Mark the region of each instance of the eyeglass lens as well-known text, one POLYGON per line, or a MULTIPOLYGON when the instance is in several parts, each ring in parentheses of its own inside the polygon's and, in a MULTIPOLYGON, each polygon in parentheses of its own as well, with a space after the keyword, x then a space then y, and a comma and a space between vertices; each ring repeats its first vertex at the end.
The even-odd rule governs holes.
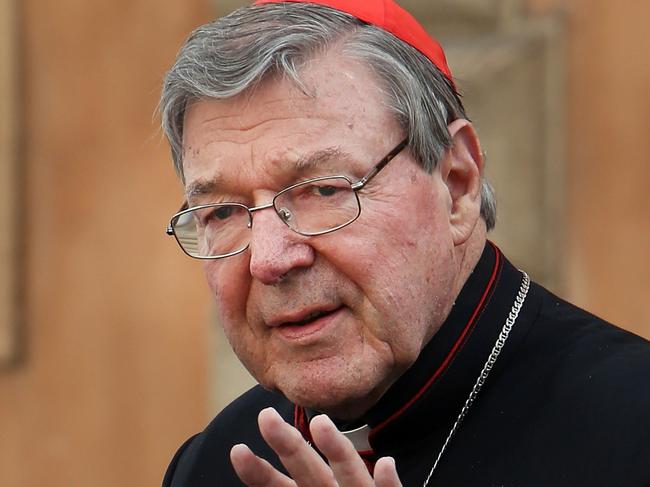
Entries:
MULTIPOLYGON (((305 235, 317 235, 336 230, 354 221, 360 213, 359 201, 348 179, 342 176, 306 181, 290 187, 277 194, 273 202, 275 210, 281 220, 296 232, 305 235)), ((177 216, 171 223, 178 242, 189 255, 195 257, 215 257, 231 255, 245 249, 249 245, 252 220, 251 213, 245 206, 238 204, 218 204, 187 211, 177 216)))

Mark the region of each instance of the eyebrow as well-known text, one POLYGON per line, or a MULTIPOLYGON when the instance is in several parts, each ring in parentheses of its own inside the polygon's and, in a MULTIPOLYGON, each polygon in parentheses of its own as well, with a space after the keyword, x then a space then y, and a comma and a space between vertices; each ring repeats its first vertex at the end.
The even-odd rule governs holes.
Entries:
MULTIPOLYGON (((349 153, 343 151, 338 147, 327 147, 299 157, 295 162, 289 164, 297 174, 303 173, 315 168, 320 167, 335 161, 349 160, 351 156, 349 153)), ((217 175, 211 179, 195 181, 188 185, 185 192, 187 201, 191 204, 192 200, 201 196, 216 194, 218 188, 224 185, 223 179, 221 175, 217 175)))
POLYGON ((221 176, 216 176, 209 180, 201 180, 195 181, 189 185, 186 189, 186 198, 189 204, 194 199, 200 196, 214 194, 219 186, 222 179, 221 176))
POLYGON ((301 172, 320 166, 324 165, 334 160, 339 161, 345 159, 349 159, 350 155, 342 150, 338 147, 329 147, 324 149, 318 150, 307 155, 300 157, 295 164, 295 168, 297 172, 301 172))

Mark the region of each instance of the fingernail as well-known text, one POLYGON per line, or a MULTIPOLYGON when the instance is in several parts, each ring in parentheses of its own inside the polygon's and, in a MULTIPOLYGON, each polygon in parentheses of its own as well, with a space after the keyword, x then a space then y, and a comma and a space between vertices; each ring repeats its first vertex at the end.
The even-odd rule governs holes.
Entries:
POLYGON ((316 425, 320 425, 322 423, 321 427, 337 429, 330 417, 325 414, 319 414, 315 416, 314 416, 310 422, 310 428, 312 424, 316 425))
POLYGON ((318 421, 325 421, 329 423, 333 424, 333 422, 330 417, 325 414, 318 414, 312 418, 312 421, 316 419, 317 418, 323 418, 318 421))
POLYGON ((259 414, 260 415, 265 414, 270 414, 274 416, 280 416, 278 412, 272 407, 269 407, 262 409, 259 414))

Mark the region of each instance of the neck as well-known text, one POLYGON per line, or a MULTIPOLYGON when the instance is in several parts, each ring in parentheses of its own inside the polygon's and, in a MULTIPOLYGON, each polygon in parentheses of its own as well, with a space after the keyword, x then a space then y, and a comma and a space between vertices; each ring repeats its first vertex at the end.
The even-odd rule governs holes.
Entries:
POLYGON ((433 323, 430 330, 423 343, 423 347, 430 341, 447 318, 457 297, 474 270, 483 252, 487 238, 487 231, 484 221, 480 218, 468 239, 454 248, 455 276, 450 286, 452 290, 451 297, 440 314, 441 318, 438 323, 433 323))
POLYGON ((481 218, 477 224, 467 241, 460 245, 455 249, 457 266, 458 271, 455 284, 454 295, 458 295, 476 266, 481 256, 487 240, 487 232, 485 224, 481 218))

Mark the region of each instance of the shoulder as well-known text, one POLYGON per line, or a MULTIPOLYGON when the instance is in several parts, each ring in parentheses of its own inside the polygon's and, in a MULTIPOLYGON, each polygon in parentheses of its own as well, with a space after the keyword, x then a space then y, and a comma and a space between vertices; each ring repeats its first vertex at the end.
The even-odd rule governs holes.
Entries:
POLYGON ((621 485, 621 478, 627 478, 625 485, 646 485, 648 478, 647 460, 650 454, 650 423, 647 418, 650 407, 650 343, 645 339, 611 324, 561 299, 534 283, 521 316, 513 331, 520 333, 519 340, 506 343, 506 347, 516 345, 486 387, 477 406, 484 413, 473 418, 484 435, 500 446, 499 453, 489 459, 523 478, 534 474, 545 480, 544 485, 621 485))
POLYGON ((618 370, 630 371, 639 368, 638 373, 647 372, 650 361, 650 342, 643 338, 610 323, 558 297, 539 286, 534 285, 541 298, 538 312, 531 330, 531 337, 540 348, 550 352, 566 365, 581 366, 584 370, 597 369, 614 373, 618 370))
POLYGON ((624 443, 630 445, 635 437, 645 443, 650 432, 650 424, 647 420, 647 412, 650 408, 650 342, 561 299, 536 285, 535 294, 541 297, 537 313, 530 327, 522 348, 518 353, 518 362, 523 364, 530 380, 534 377, 534 388, 543 396, 545 408, 563 418, 556 421, 567 422, 566 426, 581 425, 586 429, 616 439, 623 434, 630 434, 624 443))
POLYGON ((191 487, 241 485, 230 463, 229 456, 230 450, 235 444, 245 443, 255 452, 273 463, 277 461, 275 455, 266 445, 259 432, 257 424, 257 415, 265 407, 274 407, 289 422, 293 422, 293 405, 281 395, 265 390, 259 386, 255 386, 234 401, 218 414, 202 432, 192 437, 181 446, 170 463, 163 482, 163 487, 191 487))

